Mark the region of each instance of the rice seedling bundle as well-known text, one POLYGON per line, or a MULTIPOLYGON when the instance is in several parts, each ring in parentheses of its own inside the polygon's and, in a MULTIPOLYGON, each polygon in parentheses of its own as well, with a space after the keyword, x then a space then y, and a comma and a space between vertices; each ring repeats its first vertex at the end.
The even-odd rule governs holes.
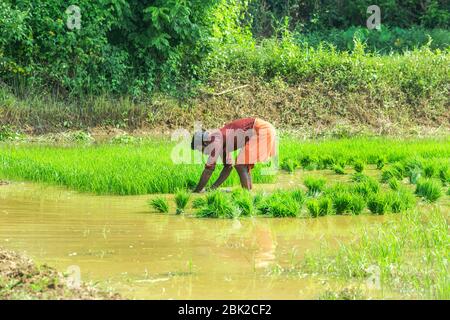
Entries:
POLYGON ((196 212, 196 217, 209 218, 233 218, 239 216, 240 211, 237 207, 232 200, 231 196, 220 191, 215 191, 210 192, 206 196, 206 204, 198 209, 196 212))
POLYGON ((168 213, 169 209, 169 205, 167 199, 166 199, 162 197, 157 197, 151 200, 150 200, 149 204, 150 204, 152 208, 161 213, 168 213))
POLYGON ((178 190, 175 195, 176 211, 177 209, 176 213, 179 214, 183 213, 189 201, 190 197, 190 193, 184 190, 178 190))
POLYGON ((442 194, 442 185, 440 181, 435 179, 422 179, 417 182, 416 189, 415 193, 430 202, 434 202, 440 198, 442 194))
POLYGON ((324 187, 326 183, 326 180, 322 178, 318 178, 310 176, 304 179, 304 184, 307 188, 308 190, 308 194, 313 196, 318 194, 323 191, 324 187))
POLYGON ((355 160, 354 166, 354 170, 358 173, 362 173, 365 167, 364 163, 362 161, 358 160, 356 162, 355 160))

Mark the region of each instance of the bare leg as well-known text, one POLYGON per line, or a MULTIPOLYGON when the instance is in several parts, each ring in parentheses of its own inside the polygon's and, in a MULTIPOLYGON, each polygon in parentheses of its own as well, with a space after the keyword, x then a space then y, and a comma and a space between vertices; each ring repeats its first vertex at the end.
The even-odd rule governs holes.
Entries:
POLYGON ((239 175, 242 188, 250 190, 252 189, 252 185, 251 176, 249 172, 249 169, 247 165, 236 165, 235 167, 239 175))

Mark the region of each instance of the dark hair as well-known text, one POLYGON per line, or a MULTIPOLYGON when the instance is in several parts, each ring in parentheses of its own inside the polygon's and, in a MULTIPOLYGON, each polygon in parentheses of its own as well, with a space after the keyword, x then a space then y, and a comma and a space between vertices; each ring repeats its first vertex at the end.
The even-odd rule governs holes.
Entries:
POLYGON ((203 146, 203 139, 204 133, 207 131, 203 130, 198 130, 200 131, 197 131, 193 134, 191 144, 191 149, 194 150, 195 150, 196 143, 201 143, 203 146))

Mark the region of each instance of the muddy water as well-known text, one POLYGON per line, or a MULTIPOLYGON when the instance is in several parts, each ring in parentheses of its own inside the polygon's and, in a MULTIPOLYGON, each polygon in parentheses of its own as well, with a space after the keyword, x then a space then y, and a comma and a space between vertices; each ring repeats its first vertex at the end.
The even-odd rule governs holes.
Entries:
POLYGON ((40 263, 47 263, 62 271, 73 265, 80 267, 82 280, 98 282, 102 286, 116 290, 128 298, 147 299, 210 299, 217 298, 254 299, 267 298, 280 299, 317 298, 330 284, 326 279, 280 273, 276 271, 294 266, 308 250, 317 250, 326 242, 333 244, 355 238, 353 232, 365 225, 374 225, 383 218, 370 216, 350 217, 327 217, 316 219, 269 219, 265 218, 245 219, 239 221, 200 219, 187 216, 164 215, 150 212, 146 203, 150 196, 115 197, 86 195, 57 188, 25 183, 13 183, 0 187, 0 246, 26 253, 40 263))

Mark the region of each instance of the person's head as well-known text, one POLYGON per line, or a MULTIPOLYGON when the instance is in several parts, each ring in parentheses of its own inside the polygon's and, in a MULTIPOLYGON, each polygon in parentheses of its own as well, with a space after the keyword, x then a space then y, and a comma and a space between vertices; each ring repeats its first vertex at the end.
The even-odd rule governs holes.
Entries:
POLYGON ((208 136, 208 132, 204 130, 198 130, 200 131, 196 131, 193 135, 191 143, 191 149, 193 150, 197 150, 201 152, 203 152, 204 149, 207 145, 209 141, 208 136))

